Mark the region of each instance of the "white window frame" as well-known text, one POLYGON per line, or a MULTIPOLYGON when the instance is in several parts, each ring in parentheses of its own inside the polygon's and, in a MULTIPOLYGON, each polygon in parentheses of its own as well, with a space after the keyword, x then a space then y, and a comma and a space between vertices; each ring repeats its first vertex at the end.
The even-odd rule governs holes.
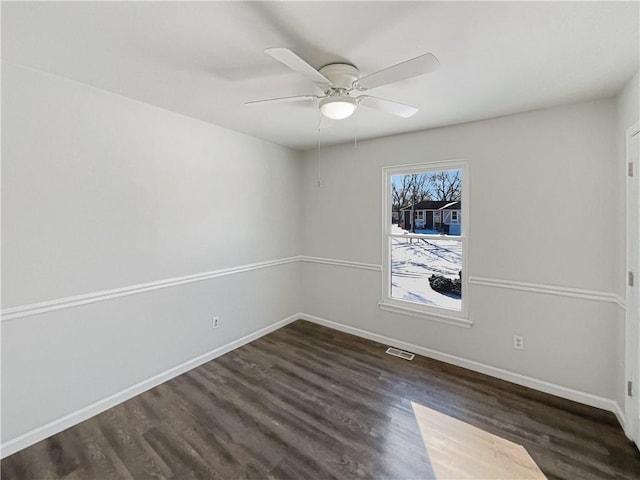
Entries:
MULTIPOLYGON (((382 296, 378 306, 383 310, 468 328, 474 325, 468 315, 469 292, 468 283, 468 249, 469 229, 468 186, 469 182, 468 163, 464 160, 449 160, 388 167, 382 169, 382 266, 382 296), (448 237, 462 242, 462 294, 460 311, 425 305, 391 297, 391 239, 397 235, 391 234, 392 222, 392 176, 416 173, 424 173, 447 170, 460 170, 462 174, 462 196, 460 214, 462 218, 460 223, 461 235, 448 237)), ((436 240, 443 240, 442 235, 404 234, 403 238, 424 238, 436 240)))
POLYGON ((457 210, 452 210, 451 213, 451 224, 456 224, 456 225, 460 223, 458 212, 457 210), (455 214, 455 219, 454 217, 455 214))

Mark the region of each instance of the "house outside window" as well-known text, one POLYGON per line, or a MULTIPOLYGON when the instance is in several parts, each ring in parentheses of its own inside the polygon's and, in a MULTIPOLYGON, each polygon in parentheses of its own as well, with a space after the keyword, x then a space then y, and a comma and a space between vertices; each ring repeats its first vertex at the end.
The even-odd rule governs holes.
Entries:
POLYGON ((469 326, 466 297, 468 217, 467 211, 467 163, 463 161, 447 161, 383 168, 383 175, 383 297, 379 303, 382 309, 431 319, 462 326, 469 326))

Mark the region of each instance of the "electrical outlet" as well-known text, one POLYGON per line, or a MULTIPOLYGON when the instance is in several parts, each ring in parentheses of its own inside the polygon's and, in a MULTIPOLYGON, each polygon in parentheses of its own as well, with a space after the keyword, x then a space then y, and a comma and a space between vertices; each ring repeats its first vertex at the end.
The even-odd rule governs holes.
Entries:
POLYGON ((513 348, 517 350, 524 350, 524 337, 518 335, 514 335, 513 338, 513 348))
POLYGON ((216 316, 212 318, 212 328, 215 329, 219 327, 220 321, 220 317, 218 316, 216 316))

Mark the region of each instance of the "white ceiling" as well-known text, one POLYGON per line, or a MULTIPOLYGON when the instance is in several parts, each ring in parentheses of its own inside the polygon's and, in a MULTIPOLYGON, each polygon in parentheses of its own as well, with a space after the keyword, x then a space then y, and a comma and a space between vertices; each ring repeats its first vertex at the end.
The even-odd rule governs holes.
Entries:
POLYGON ((351 118, 337 122, 323 121, 322 142, 330 144, 449 125, 566 103, 614 95, 639 68, 639 2, 597 2, 181 2, 2 2, 2 59, 69 78, 151 104, 296 149, 308 149, 317 144, 320 115, 314 103, 276 104, 246 107, 244 101, 319 92, 313 84, 263 53, 264 48, 279 46, 292 49, 316 68, 335 62, 353 63, 363 75, 430 51, 442 62, 437 72, 376 89, 372 94, 420 107, 419 113, 407 120, 361 106, 351 118))

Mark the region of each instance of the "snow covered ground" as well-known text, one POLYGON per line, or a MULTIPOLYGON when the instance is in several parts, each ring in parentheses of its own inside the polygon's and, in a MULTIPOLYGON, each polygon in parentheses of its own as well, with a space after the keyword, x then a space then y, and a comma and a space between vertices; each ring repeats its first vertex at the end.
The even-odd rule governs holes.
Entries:
MULTIPOLYGON (((462 243, 442 235, 441 239, 392 238, 391 264, 392 297, 395 298, 427 305, 456 310, 461 310, 461 298, 440 293, 431 289, 427 278, 433 274, 443 275, 449 278, 458 278, 462 265, 462 243)), ((394 225, 392 230, 394 234, 407 232, 394 225)))

